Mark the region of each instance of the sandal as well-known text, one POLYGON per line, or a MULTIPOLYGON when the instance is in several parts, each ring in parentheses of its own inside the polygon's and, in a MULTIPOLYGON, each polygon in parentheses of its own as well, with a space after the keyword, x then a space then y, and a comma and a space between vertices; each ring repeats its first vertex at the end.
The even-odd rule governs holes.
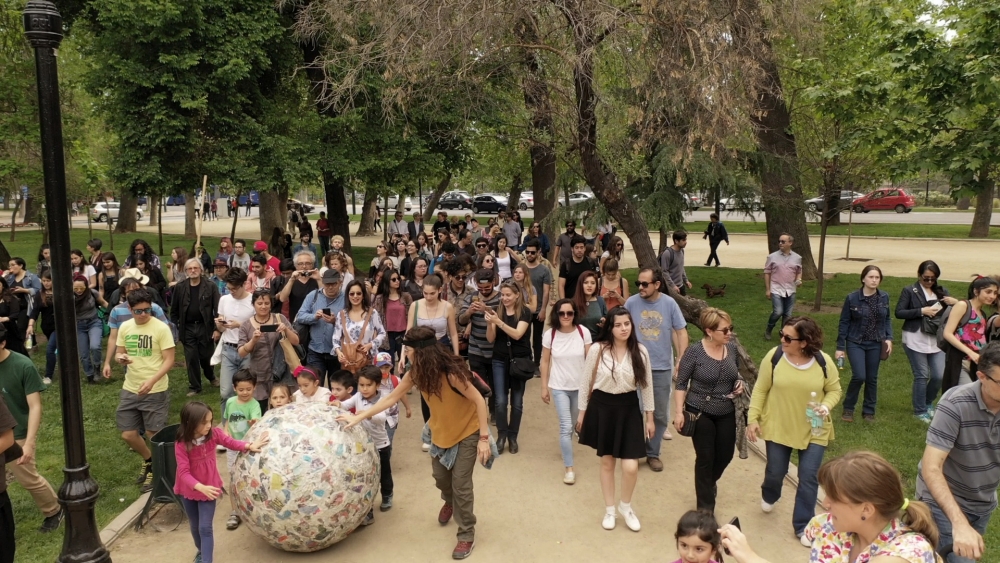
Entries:
POLYGON ((239 516, 235 514, 231 514, 228 519, 226 525, 227 530, 234 530, 238 528, 241 522, 241 520, 239 516))

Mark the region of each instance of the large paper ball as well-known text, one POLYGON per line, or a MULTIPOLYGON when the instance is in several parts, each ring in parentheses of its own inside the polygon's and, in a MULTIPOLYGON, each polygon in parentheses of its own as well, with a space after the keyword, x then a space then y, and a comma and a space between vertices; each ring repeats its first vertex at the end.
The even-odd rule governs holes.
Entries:
POLYGON ((358 527, 374 504, 380 486, 380 466, 377 450, 367 431, 359 425, 347 430, 336 418, 344 410, 322 403, 294 403, 268 411, 251 429, 244 439, 252 442, 266 432, 270 441, 259 454, 241 453, 231 469, 231 491, 239 515, 250 530, 273 546, 286 551, 311 552, 324 549, 342 540, 358 527))

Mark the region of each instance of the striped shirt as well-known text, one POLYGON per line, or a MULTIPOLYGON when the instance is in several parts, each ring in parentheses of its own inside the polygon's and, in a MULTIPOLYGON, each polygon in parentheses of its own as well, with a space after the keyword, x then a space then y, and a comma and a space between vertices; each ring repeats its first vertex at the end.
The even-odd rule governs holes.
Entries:
MULTIPOLYGON (((949 389, 940 400, 926 438, 926 444, 949 453, 943 465, 943 473, 953 497, 965 514, 989 514, 997 507, 997 489, 1000 482, 1000 416, 988 410, 982 398, 981 381, 949 389)), ((918 464, 917 498, 927 500, 933 498, 923 479, 918 464)))
MULTIPOLYGON (((469 347, 468 351, 470 356, 477 356, 488 360, 492 360, 494 344, 487 339, 487 323, 483 312, 478 312, 470 315, 471 331, 469 341, 469 347)), ((475 297, 483 298, 479 291, 473 291, 468 294, 458 315, 464 315, 471 306, 475 297)), ((492 297, 483 301, 488 308, 495 310, 500 303, 500 291, 495 291, 492 297)))

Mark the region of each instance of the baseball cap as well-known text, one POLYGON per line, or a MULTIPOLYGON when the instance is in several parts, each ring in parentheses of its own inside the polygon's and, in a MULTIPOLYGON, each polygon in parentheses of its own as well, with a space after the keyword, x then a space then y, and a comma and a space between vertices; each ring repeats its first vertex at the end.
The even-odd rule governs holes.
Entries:
POLYGON ((256 241, 254 244, 253 248, 255 252, 261 252, 267 250, 268 246, 264 241, 256 241))
POLYGON ((224 266, 224 267, 228 266, 228 263, 223 259, 216 259, 214 262, 214 266, 218 267, 219 266, 224 266))
POLYGON ((480 269, 475 273, 475 278, 476 282, 490 281, 494 281, 495 274, 493 270, 487 269, 480 269))
POLYGON ((327 284, 339 283, 342 279, 342 275, 339 271, 332 269, 327 269, 322 276, 322 283, 327 284))
POLYGON ((388 366, 392 366, 392 358, 390 354, 385 352, 381 352, 376 355, 375 364, 377 367, 388 366))

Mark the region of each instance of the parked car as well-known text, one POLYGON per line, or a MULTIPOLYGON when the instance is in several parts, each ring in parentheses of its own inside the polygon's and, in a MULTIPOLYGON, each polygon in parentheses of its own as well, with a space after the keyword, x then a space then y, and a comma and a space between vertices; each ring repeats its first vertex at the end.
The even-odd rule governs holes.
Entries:
POLYGON ((166 206, 182 206, 186 204, 186 200, 184 195, 178 195, 176 196, 168 196, 166 200, 166 206))
MULTIPOLYGON (((586 202, 594 198, 594 194, 587 192, 574 192, 569 195, 569 205, 572 206, 577 204, 586 202)), ((561 197, 558 199, 560 207, 561 206, 565 205, 565 198, 561 197)))
POLYGON ((534 205, 533 196, 533 192, 523 192, 520 197, 519 200, 518 208, 522 211, 529 209, 533 209, 534 205))
POLYGON ((474 213, 497 213, 506 210, 508 202, 506 197, 498 195, 481 195, 474 198, 472 204, 472 209, 474 213))
POLYGON ((881 188, 854 200, 852 205, 855 212, 862 213, 866 213, 873 210, 893 210, 899 213, 908 213, 916 206, 916 202, 914 198, 902 188, 881 188))
MULTIPOLYGON (((740 198, 723 198, 719 200, 720 206, 720 210, 725 211, 735 211, 740 206, 741 202, 740 198)), ((760 195, 755 195, 749 203, 750 210, 755 212, 763 210, 764 208, 760 195)), ((747 203, 744 200, 742 203, 747 203)))
POLYGON ((446 192, 439 201, 438 206, 439 209, 462 209, 471 208, 473 199, 471 195, 464 191, 452 191, 450 192, 446 192))
POLYGON ((689 211, 695 211, 699 209, 701 205, 701 199, 698 195, 683 194, 686 209, 689 211))
POLYGON ((293 198, 288 198, 287 203, 287 207, 290 211, 293 205, 298 204, 302 210, 303 210, 307 213, 311 213, 314 211, 315 207, 309 204, 305 203, 293 198))
MULTIPOLYGON (((398 196, 389 196, 388 201, 388 208, 391 210, 396 210, 398 203, 398 196)), ((404 202, 404 207, 406 212, 410 212, 413 208, 412 199, 408 196, 406 196, 404 202)), ((385 198, 380 198, 378 205, 378 209, 381 215, 383 211, 382 206, 385 202, 385 198)))
MULTIPOLYGON (((93 206, 90 212, 92 219, 97 222, 104 222, 108 220, 109 216, 113 222, 118 219, 120 207, 120 202, 113 201, 111 202, 99 202, 93 206)), ((142 220, 142 212, 141 208, 137 208, 136 214, 137 220, 142 220)))
MULTIPOLYGON (((849 208, 855 200, 864 196, 864 194, 847 190, 841 190, 839 199, 838 209, 845 210, 849 208)), ((818 212, 823 210, 825 206, 825 199, 821 196, 805 200, 807 210, 811 212, 818 212)))

